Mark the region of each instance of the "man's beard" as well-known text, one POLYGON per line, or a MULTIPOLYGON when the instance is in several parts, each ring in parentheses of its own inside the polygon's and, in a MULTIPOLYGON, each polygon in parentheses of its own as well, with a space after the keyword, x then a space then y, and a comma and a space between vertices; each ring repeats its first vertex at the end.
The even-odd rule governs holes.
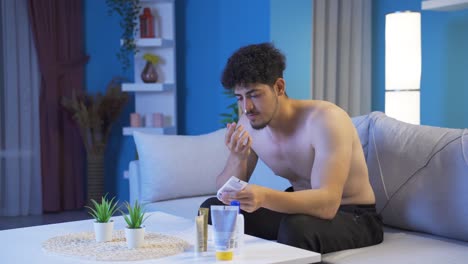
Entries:
POLYGON ((268 121, 255 125, 251 122, 250 123, 252 128, 256 130, 260 130, 265 128, 272 120, 276 113, 278 109, 278 98, 276 98, 276 104, 275 109, 270 118, 268 121))
POLYGON ((256 130, 260 130, 265 128, 269 123, 271 120, 271 118, 269 122, 268 120, 267 122, 256 125, 252 124, 252 122, 250 123, 252 128, 256 130))

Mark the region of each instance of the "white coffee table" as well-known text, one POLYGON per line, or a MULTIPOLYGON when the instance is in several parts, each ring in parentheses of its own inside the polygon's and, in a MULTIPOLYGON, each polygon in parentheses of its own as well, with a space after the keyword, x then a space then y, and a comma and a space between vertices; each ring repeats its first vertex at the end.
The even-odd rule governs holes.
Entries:
MULTIPOLYGON (((92 220, 79 221, 22 228, 0 231, 0 262, 5 264, 14 263, 45 263, 49 264, 60 263, 110 263, 112 262, 92 261, 69 257, 53 255, 44 252, 41 247, 41 243, 52 237, 73 233, 91 231, 93 230, 92 224, 92 220)), ((245 244, 242 256, 235 256, 233 261, 224 261, 221 263, 263 263, 295 263, 295 264, 320 262, 321 258, 321 254, 317 253, 246 235, 245 240, 245 244)), ((157 232, 165 234, 177 236, 187 241, 193 245, 194 241, 194 224, 192 220, 186 219, 160 212, 153 212, 146 222, 146 230, 150 232, 157 232)), ((193 247, 183 253, 170 257, 134 262, 138 263, 218 263, 215 258, 215 254, 213 250, 207 252, 206 256, 200 257, 194 257, 193 247)), ((121 216, 114 217, 115 225, 115 230, 120 230, 124 228, 125 224, 121 216)), ((121 263, 132 263, 130 262, 118 262, 121 263)))

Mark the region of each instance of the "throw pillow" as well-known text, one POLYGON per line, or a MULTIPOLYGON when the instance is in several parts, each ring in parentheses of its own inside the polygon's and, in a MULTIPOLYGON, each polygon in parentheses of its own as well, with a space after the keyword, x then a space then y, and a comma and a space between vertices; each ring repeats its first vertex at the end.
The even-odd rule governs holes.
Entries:
POLYGON ((153 202, 178 198, 215 194, 217 190, 215 183, 216 177, 223 169, 227 160, 229 153, 228 149, 224 144, 225 129, 221 129, 208 134, 196 136, 168 135, 158 135, 139 132, 134 132, 134 137, 139 157, 139 161, 141 180, 141 198, 142 202, 153 202))
POLYGON ((455 129, 409 124, 391 118, 382 113, 376 112, 370 114, 368 158, 367 163, 369 170, 370 180, 376 196, 377 210, 382 213, 384 224, 408 230, 424 232, 445 237, 468 241, 468 202, 468 179, 467 174, 468 138, 467 129, 455 129))

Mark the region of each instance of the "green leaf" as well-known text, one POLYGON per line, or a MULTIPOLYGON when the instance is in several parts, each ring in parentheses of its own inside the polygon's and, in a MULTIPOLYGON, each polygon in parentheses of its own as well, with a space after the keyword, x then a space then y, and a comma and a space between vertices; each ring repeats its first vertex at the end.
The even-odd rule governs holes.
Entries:
POLYGON ((94 217, 96 221, 102 223, 107 223, 114 214, 118 208, 117 206, 118 202, 114 201, 115 197, 114 197, 110 200, 107 199, 107 193, 105 196, 101 198, 101 203, 96 202, 94 199, 91 199, 91 202, 94 208, 88 206, 84 206, 89 209, 89 214, 94 217))
POLYGON ((231 123, 233 122, 233 119, 231 118, 225 118, 220 121, 220 122, 224 124, 231 123))
POLYGON ((127 224, 128 228, 133 228, 131 229, 137 228, 141 228, 141 227, 143 223, 146 219, 145 217, 145 213, 144 209, 142 205, 138 203, 138 200, 135 200, 133 207, 130 203, 126 202, 125 201, 125 206, 128 212, 127 214, 126 214, 122 212, 123 217, 127 224))

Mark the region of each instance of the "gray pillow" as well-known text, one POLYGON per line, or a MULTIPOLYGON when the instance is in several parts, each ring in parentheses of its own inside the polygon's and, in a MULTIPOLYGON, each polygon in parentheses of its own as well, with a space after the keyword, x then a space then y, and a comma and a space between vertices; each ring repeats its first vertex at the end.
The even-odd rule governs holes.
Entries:
POLYGON ((366 159, 367 161, 368 145, 368 141, 369 125, 370 115, 363 115, 361 116, 354 117, 353 116, 352 121, 357 131, 358 135, 360 139, 363 150, 366 159))
POLYGON ((413 125, 398 121, 379 112, 370 113, 367 161, 371 183, 375 192, 377 201, 377 209, 381 212, 385 224, 392 226, 415 231, 419 231, 441 236, 468 241, 468 167, 467 163, 468 149, 468 136, 465 129, 453 129, 425 126, 413 125))

